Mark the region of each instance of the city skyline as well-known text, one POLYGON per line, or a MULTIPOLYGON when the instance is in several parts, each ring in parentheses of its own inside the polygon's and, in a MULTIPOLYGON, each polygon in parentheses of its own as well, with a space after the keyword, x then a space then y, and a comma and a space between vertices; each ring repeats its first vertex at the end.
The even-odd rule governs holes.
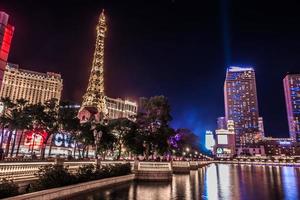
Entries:
MULTIPOLYGON (((86 88, 88 76, 92 60, 93 46, 95 35, 95 23, 102 8, 107 9, 109 31, 106 44, 105 70, 108 77, 106 83, 107 91, 110 96, 150 96, 156 94, 162 94, 168 97, 174 108, 173 112, 176 117, 173 121, 173 126, 184 126, 192 129, 199 135, 203 136, 206 129, 214 129, 216 125, 216 118, 224 113, 224 104, 222 86, 225 76, 226 63, 222 51, 221 39, 220 20, 212 17, 213 13, 220 13, 218 3, 205 5, 210 8, 216 8, 210 15, 207 11, 201 14, 197 13, 192 9, 192 5, 184 5, 190 12, 180 8, 183 4, 169 2, 163 3, 160 8, 150 4, 150 8, 129 8, 128 13, 123 4, 89 3, 86 7, 80 8, 80 3, 76 2, 74 11, 62 12, 67 5, 62 5, 54 15, 47 16, 43 14, 43 6, 38 4, 25 6, 20 10, 14 9, 15 2, 4 4, 3 8, 11 17, 12 25, 16 27, 9 60, 24 66, 31 66, 31 70, 61 72, 65 82, 64 99, 69 99, 81 103, 81 98, 86 88), (82 50, 70 50, 75 40, 82 50), (25 16, 30 8, 35 8, 32 16, 25 16), (213 38, 218 40, 212 49, 209 45, 213 38), (38 23, 44 20, 50 26, 46 27, 38 23), (43 38, 43 34, 51 35, 52 32, 54 38, 43 38), (76 22, 81 22, 82 30, 78 30, 76 22), (177 72, 184 65, 185 74, 177 72), (207 24, 213 19, 219 21, 212 25, 207 24), (167 7, 171 10, 168 15, 163 12, 167 7), (183 13, 182 18, 175 16, 179 11, 183 13), (152 11, 157 11, 155 16, 149 16, 152 11), (170 25, 162 26, 166 21, 170 21, 170 25), (27 37, 28 41, 19 41, 27 37), (179 21, 182 27, 176 26, 179 21), (34 19, 37 14, 41 18, 34 19), (135 19, 140 15, 142 19, 135 19), (184 41, 177 41, 182 37, 184 41), (114 83, 116 79, 120 83, 114 83), (77 17, 80 12, 81 18, 77 17), (161 18, 162 22, 156 21, 161 18), (207 35, 211 33, 214 37, 207 35), (41 41, 45 43, 40 46, 41 41), (121 25, 125 23, 129 26, 121 25), (206 37, 209 41, 204 41, 206 37), (152 41, 147 42, 147 38, 152 41)), ((237 53, 241 48, 233 48, 232 55, 233 59, 232 64, 237 63, 249 64, 255 66, 260 114, 264 118, 266 135, 288 137, 288 124, 286 114, 282 80, 286 72, 296 70, 296 59, 285 63, 290 67, 280 68, 280 64, 289 58, 296 57, 293 53, 284 59, 284 51, 282 61, 275 65, 269 64, 276 61, 270 60, 271 54, 264 54, 264 49, 258 49, 262 54, 254 52, 252 45, 245 45, 252 54, 246 51, 237 53), (269 71, 272 67, 275 71, 269 71), (278 99, 272 99, 276 95, 278 99)), ((271 48, 270 44, 265 44, 263 48, 271 48)), ((236 29, 237 25, 233 24, 232 29, 236 29)), ((247 38, 247 31, 242 35, 247 38)), ((238 45, 235 41, 231 46, 238 45)), ((237 20, 233 16, 231 20, 237 20)), ((231 34, 237 33, 233 30, 231 34)), ((255 29, 259 33, 260 29, 255 29)))

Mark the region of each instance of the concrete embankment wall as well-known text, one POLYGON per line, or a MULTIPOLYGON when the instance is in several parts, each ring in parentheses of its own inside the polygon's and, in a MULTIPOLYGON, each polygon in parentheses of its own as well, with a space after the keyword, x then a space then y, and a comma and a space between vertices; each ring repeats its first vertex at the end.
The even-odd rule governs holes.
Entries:
POLYGON ((135 179, 135 175, 134 174, 130 174, 130 175, 121 176, 117 177, 109 178, 81 183, 63 187, 50 189, 26 194, 13 197, 7 198, 7 200, 40 200, 61 199, 72 196, 77 194, 94 190, 104 187, 122 183, 134 180, 135 179))

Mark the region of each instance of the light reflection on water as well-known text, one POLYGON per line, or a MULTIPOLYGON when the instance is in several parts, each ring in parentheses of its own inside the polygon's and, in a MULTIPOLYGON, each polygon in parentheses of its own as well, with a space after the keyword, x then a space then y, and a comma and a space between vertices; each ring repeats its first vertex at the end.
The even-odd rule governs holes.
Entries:
POLYGON ((138 200, 155 200, 184 199, 188 200, 193 199, 198 200, 202 199, 213 200, 223 199, 226 200, 253 199, 257 200, 264 199, 300 199, 300 168, 288 167, 257 166, 243 165, 217 164, 212 164, 209 166, 195 171, 191 171, 189 175, 173 175, 173 182, 130 182, 107 189, 97 191, 70 198, 76 200, 83 199, 92 200, 96 199, 115 200, 121 199, 138 200))

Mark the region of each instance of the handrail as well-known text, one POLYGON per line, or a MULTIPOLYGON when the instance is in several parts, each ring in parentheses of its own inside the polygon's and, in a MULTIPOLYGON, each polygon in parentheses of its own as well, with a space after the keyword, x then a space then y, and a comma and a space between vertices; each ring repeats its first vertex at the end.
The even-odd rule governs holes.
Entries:
POLYGON ((168 162, 139 162, 138 165, 138 171, 172 171, 172 168, 170 163, 168 162))
POLYGON ((173 161, 172 164, 173 168, 174 166, 177 167, 190 167, 190 163, 186 161, 173 161))

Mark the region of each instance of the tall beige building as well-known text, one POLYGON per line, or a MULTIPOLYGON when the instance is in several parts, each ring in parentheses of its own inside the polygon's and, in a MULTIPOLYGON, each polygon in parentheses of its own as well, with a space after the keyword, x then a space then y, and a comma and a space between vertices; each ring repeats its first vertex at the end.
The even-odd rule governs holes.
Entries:
POLYGON ((63 87, 63 81, 60 74, 50 72, 44 73, 37 72, 28 70, 20 69, 17 64, 7 63, 6 68, 4 74, 3 81, 1 86, 0 97, 9 97, 13 101, 15 101, 22 98, 26 100, 31 104, 43 103, 48 100, 54 98, 60 100, 63 87))

